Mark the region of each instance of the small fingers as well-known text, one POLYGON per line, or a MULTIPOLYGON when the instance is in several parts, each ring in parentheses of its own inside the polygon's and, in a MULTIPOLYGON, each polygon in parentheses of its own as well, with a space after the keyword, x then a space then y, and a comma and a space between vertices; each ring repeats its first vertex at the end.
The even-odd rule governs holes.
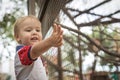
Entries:
POLYGON ((59 45, 57 47, 62 45, 63 37, 62 35, 61 35, 58 40, 56 45, 59 45))
POLYGON ((53 32, 56 32, 57 30, 57 25, 55 24, 53 24, 53 30, 54 28, 53 32))
POLYGON ((55 31, 58 35, 62 33, 63 32, 60 25, 54 24, 53 23, 54 33, 55 31))
POLYGON ((61 30, 61 28, 58 24, 56 30, 57 34, 59 34, 61 30))
POLYGON ((57 47, 58 47, 62 45, 63 43, 62 44, 63 36, 63 30, 62 30, 60 25, 54 24, 53 26, 54 28, 53 33, 53 37, 52 35, 53 39, 53 43, 54 45, 52 46, 57 47))
POLYGON ((63 34, 63 30, 62 30, 60 25, 57 25, 57 35, 62 35, 63 34))
POLYGON ((60 47, 63 43, 64 42, 61 42, 57 44, 56 47, 60 47))

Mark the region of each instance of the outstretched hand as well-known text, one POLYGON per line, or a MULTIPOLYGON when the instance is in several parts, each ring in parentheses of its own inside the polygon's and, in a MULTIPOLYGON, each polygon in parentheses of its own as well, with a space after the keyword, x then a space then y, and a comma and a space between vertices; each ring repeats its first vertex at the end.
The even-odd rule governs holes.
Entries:
POLYGON ((52 46, 54 47, 58 47, 62 45, 63 35, 63 30, 62 30, 60 25, 54 24, 53 27, 53 32, 50 38, 51 38, 52 46))

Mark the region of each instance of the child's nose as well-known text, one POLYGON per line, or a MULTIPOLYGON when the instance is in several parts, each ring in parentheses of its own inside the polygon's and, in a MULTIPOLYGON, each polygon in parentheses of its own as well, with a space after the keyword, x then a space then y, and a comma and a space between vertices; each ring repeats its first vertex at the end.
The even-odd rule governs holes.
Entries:
POLYGON ((36 29, 35 31, 34 29, 32 32, 33 35, 36 35, 37 33, 36 29))

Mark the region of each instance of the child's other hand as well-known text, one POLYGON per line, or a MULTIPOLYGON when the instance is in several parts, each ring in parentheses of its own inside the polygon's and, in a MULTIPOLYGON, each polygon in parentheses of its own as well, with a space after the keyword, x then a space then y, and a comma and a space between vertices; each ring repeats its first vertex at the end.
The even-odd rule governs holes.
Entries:
POLYGON ((62 45, 63 35, 63 30, 62 30, 60 25, 54 24, 53 27, 53 32, 50 38, 51 42, 53 47, 58 47, 62 45))

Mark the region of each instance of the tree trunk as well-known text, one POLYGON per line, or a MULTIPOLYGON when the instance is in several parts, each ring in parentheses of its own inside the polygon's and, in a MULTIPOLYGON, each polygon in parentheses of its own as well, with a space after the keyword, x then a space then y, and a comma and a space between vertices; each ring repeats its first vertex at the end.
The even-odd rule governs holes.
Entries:
MULTIPOLYGON (((58 66, 61 67, 62 67, 62 63, 61 56, 61 48, 59 46, 58 51, 58 66)), ((59 69, 58 70, 58 80, 63 80, 63 71, 59 69)))
MULTIPOLYGON (((79 80, 83 80, 82 69, 82 59, 81 48, 79 51, 79 80)), ((80 47, 81 46, 80 43, 80 37, 78 33, 78 46, 80 47)), ((78 27, 78 29, 79 29, 79 28, 78 27)))
POLYGON ((96 57, 98 54, 98 52, 96 52, 96 54, 94 56, 95 59, 93 63, 91 76, 91 80, 94 80, 94 74, 96 66, 97 61, 96 57))

